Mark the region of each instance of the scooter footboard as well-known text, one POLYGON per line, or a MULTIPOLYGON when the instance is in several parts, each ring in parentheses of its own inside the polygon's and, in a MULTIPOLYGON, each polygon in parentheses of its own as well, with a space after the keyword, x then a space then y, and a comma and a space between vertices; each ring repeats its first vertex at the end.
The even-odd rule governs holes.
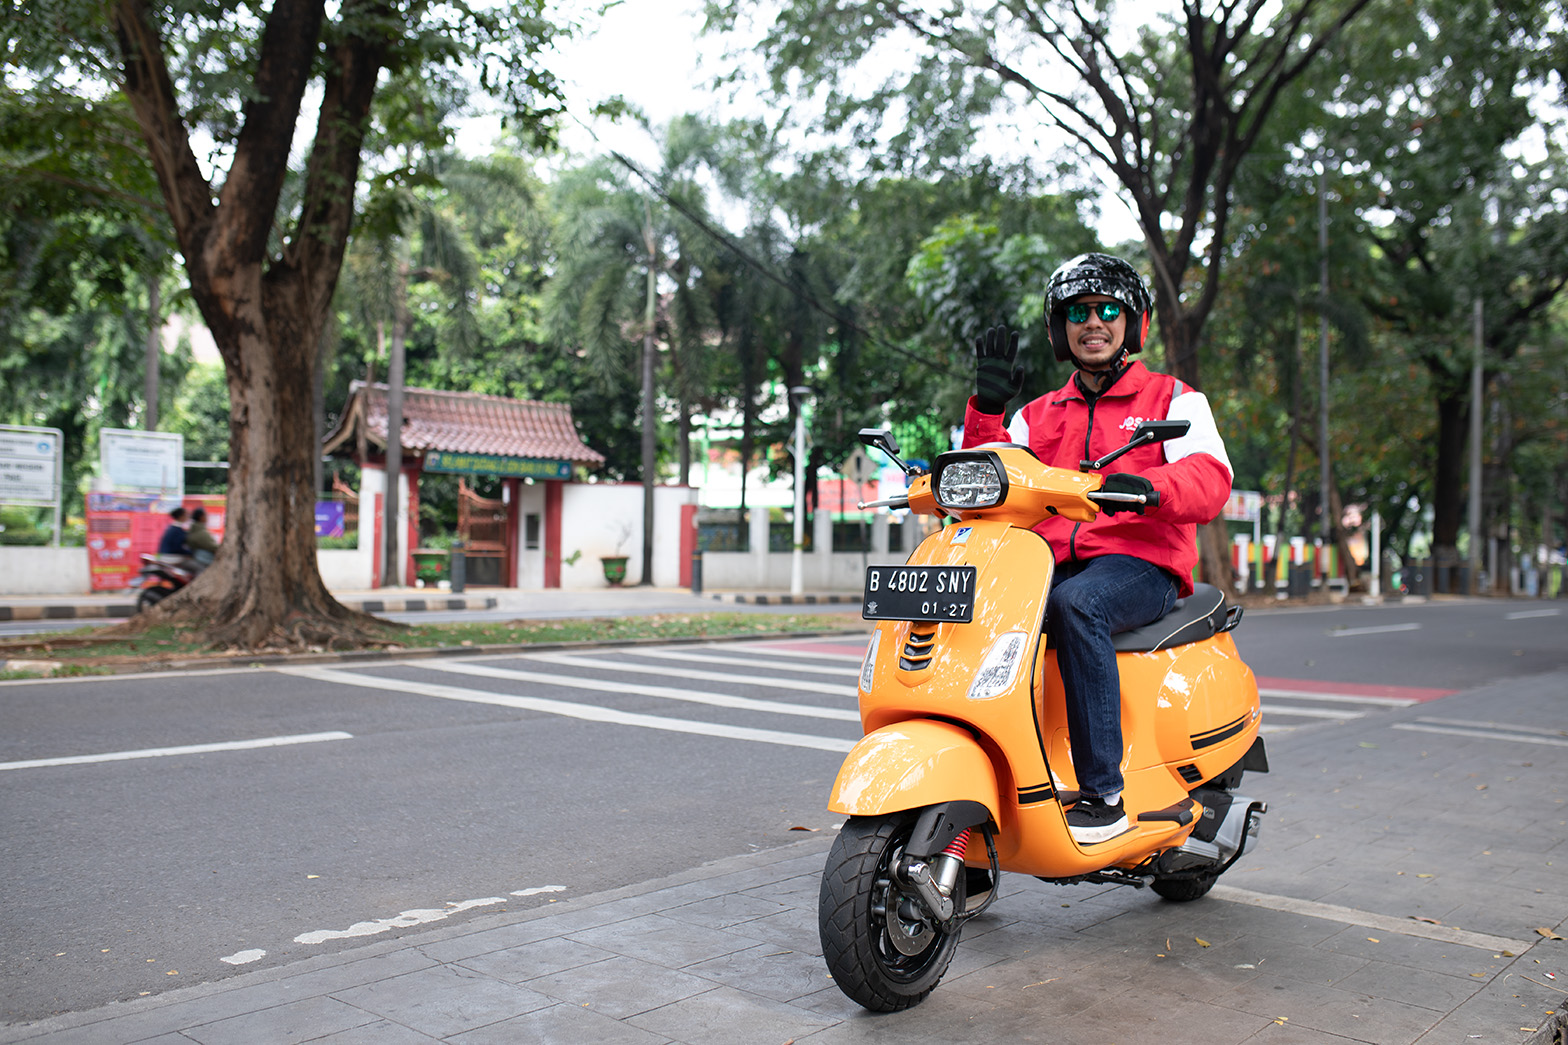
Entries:
POLYGON ((1001 816, 995 766, 970 732, 946 722, 919 718, 887 726, 865 735, 847 755, 831 791, 828 807, 833 812, 859 817, 919 808, 945 802, 971 801, 983 804, 997 822, 1001 816))

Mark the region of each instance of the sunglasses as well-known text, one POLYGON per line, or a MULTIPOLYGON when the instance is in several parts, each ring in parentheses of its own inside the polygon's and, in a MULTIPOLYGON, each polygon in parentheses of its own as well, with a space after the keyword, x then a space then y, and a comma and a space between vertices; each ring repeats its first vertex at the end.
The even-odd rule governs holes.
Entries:
POLYGON ((1069 304, 1065 308, 1065 314, 1067 321, 1078 324, 1087 322, 1092 308, 1103 322, 1112 322, 1120 316, 1123 307, 1119 302, 1080 303, 1069 304))

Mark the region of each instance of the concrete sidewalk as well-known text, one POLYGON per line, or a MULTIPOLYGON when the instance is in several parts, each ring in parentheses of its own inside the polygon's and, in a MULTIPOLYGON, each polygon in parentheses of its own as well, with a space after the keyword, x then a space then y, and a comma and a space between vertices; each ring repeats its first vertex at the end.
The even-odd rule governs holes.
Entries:
POLYGON ((819 873, 831 840, 826 834, 598 895, 537 894, 508 910, 274 968, 0 1032, 0 1042, 45 1041, 55 1045, 391 1042, 824 1045, 854 1042, 1047 1042, 1053 1045, 1273 1045, 1563 1043, 1567 995, 1568 879, 1568 671, 1472 691, 1381 715, 1374 721, 1283 733, 1269 743, 1273 773, 1247 778, 1243 790, 1270 803, 1260 843, 1202 901, 1182 906, 1127 887, 1050 885, 1005 874, 997 904, 967 928, 952 969, 932 997, 906 1013, 874 1017, 846 1000, 825 974, 815 927, 819 873))
MULTIPOLYGON (((122 591, 84 594, 36 595, 0 595, 0 621, 126 618, 135 614, 135 593, 122 591)), ((454 595, 438 589, 388 588, 369 591, 334 592, 335 597, 349 608, 369 613, 435 610, 494 609, 499 601, 494 593, 487 591, 454 595)))

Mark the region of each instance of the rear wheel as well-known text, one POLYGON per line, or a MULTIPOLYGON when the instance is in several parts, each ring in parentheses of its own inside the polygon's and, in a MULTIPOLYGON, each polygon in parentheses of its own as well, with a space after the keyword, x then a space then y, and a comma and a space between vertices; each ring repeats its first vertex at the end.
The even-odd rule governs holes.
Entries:
MULTIPOLYGON (((914 813, 902 813, 878 817, 851 818, 843 827, 828 856, 820 890, 819 927, 825 960, 836 984, 850 999, 872 1011, 889 1012, 905 1009, 924 999, 937 985, 953 958, 960 932, 942 932, 920 900, 901 891, 892 874, 912 833, 914 813)), ((959 910, 964 909, 964 876, 960 874, 953 899, 959 910)))
POLYGON ((1216 871, 1192 877, 1155 879, 1150 886, 1155 893, 1168 901, 1177 902, 1188 902, 1199 899, 1208 893, 1217 881, 1220 872, 1216 871))
POLYGON ((144 588, 138 595, 136 602, 136 611, 141 612, 151 608, 170 594, 169 590, 161 587, 144 588))

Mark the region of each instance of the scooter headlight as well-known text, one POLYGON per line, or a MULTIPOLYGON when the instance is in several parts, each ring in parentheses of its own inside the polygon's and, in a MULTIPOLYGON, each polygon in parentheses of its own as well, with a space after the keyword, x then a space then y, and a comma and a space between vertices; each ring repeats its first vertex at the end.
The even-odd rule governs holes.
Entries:
POLYGON ((1004 472, 996 455, 991 453, 945 455, 939 463, 934 485, 935 499, 940 507, 947 509, 976 509, 994 506, 1004 498, 1007 486, 1004 472))
POLYGON ((870 693, 872 686, 875 663, 878 655, 881 632, 874 630, 863 661, 859 677, 859 691, 870 693))
POLYGON ((993 644, 975 675, 968 693, 968 700, 984 700, 996 698, 1011 690, 1015 683, 1020 667, 1027 657, 1029 646, 1029 634, 1024 632, 1011 632, 1003 635, 993 644))

